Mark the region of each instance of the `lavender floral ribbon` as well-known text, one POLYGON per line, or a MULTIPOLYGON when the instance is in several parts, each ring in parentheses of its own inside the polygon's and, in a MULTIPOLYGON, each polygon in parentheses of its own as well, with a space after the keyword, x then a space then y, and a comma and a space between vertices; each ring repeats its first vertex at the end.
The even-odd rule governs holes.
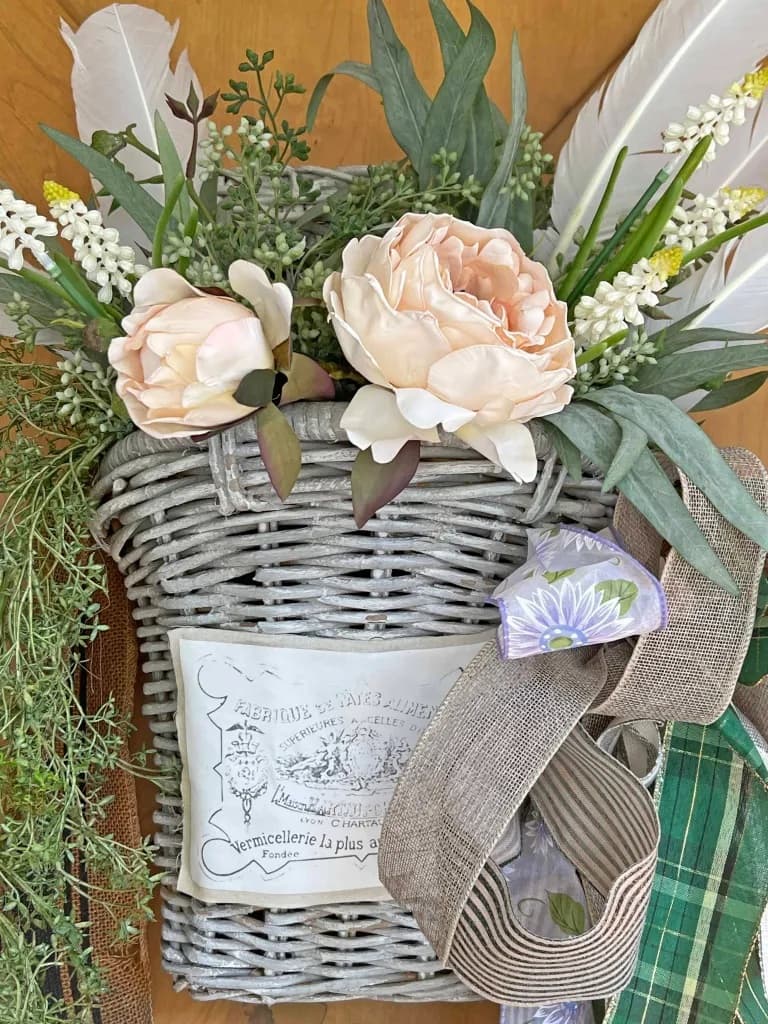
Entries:
POLYGON ((614 641, 664 628, 668 619, 666 599, 659 580, 617 543, 607 537, 567 526, 528 530, 529 559, 499 585, 489 600, 498 606, 501 620, 498 636, 501 655, 506 660, 614 641))

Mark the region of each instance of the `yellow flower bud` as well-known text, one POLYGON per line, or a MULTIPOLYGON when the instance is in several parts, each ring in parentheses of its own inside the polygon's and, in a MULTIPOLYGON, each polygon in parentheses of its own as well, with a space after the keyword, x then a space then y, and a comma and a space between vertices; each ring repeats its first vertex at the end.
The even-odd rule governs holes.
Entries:
POLYGON ((760 187, 737 187, 729 188, 727 187, 722 190, 728 197, 737 209, 739 218, 754 210, 763 204, 768 196, 768 191, 760 187))
POLYGON ((51 180, 45 180, 43 183, 43 192, 45 200, 50 206, 56 203, 60 203, 80 200, 79 194, 56 182, 51 180))
POLYGON ((759 69, 758 71, 747 74, 743 80, 743 91, 756 100, 760 100, 768 87, 768 66, 759 69))
POLYGON ((654 271, 664 280, 674 276, 680 271, 684 254, 683 248, 679 246, 672 246, 664 249, 660 250, 650 257, 649 262, 654 271))

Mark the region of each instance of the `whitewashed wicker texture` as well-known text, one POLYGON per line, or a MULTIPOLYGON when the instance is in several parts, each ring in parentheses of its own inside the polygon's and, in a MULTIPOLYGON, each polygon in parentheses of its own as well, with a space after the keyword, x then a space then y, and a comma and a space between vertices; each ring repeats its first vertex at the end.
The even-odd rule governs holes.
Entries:
MULTIPOLYGON (((336 637, 452 635, 476 631, 495 621, 496 610, 484 602, 490 590, 526 555, 525 526, 566 519, 597 530, 609 522, 613 501, 589 472, 578 486, 565 478, 543 436, 536 435, 541 470, 535 484, 517 484, 470 450, 453 445, 425 446, 415 481, 362 530, 354 528, 348 480, 356 450, 345 441, 339 425, 343 406, 324 403, 286 410, 303 443, 303 468, 297 487, 285 505, 275 498, 261 463, 253 423, 246 423, 198 445, 183 441, 158 442, 136 433, 108 453, 96 492, 101 504, 94 528, 121 564, 135 609, 146 680, 144 706, 160 765, 177 769, 176 694, 165 631, 177 625, 209 625, 336 637)), ((309 908, 300 911, 248 912, 242 907, 202 905, 174 889, 181 838, 181 801, 176 784, 170 784, 158 796, 157 827, 158 865, 168 872, 164 898, 163 956, 176 984, 200 998, 231 998, 256 1002, 331 1000, 358 996, 419 1001, 473 998, 459 981, 439 965, 410 915, 390 904, 309 908)))

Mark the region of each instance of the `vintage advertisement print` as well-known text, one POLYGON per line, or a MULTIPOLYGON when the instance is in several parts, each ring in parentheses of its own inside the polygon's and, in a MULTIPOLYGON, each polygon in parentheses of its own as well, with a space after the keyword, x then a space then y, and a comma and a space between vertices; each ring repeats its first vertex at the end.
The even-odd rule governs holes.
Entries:
POLYGON ((461 672, 492 634, 462 638, 398 641, 330 641, 260 636, 248 633, 191 628, 170 632, 179 695, 178 725, 183 763, 184 837, 179 889, 204 900, 222 900, 274 907, 306 906, 311 903, 387 899, 377 871, 378 838, 384 814, 399 774, 428 722, 461 672))

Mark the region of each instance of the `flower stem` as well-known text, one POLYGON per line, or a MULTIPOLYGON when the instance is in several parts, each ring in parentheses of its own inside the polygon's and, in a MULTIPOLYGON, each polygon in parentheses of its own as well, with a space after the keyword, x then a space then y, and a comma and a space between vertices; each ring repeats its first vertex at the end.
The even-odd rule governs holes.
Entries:
POLYGON ((645 192, 623 220, 617 227, 614 233, 594 258, 583 275, 567 298, 569 304, 575 303, 589 288, 601 267, 613 254, 641 215, 652 198, 669 176, 670 172, 667 168, 662 168, 657 174, 645 192))
POLYGON ((559 297, 569 299, 571 291, 581 275, 589 255, 595 244, 604 215, 615 188, 616 183, 624 161, 628 153, 628 147, 624 146, 618 154, 602 197, 586 235, 580 246, 576 256, 564 280, 558 289, 559 297))
POLYGON ((616 346, 628 336, 628 329, 624 329, 617 332, 600 342, 582 351, 576 358, 576 366, 581 366, 593 361, 603 355, 607 350, 616 346))
POLYGON ((165 204, 157 223, 153 240, 152 259, 152 265, 156 268, 162 267, 163 244, 167 230, 175 208, 187 180, 183 175, 179 175, 174 184, 168 192, 165 204))
POLYGON ((693 262, 710 252, 718 249, 729 240, 743 235, 761 226, 768 224, 768 212, 739 223, 707 240, 683 255, 682 266, 693 262))

